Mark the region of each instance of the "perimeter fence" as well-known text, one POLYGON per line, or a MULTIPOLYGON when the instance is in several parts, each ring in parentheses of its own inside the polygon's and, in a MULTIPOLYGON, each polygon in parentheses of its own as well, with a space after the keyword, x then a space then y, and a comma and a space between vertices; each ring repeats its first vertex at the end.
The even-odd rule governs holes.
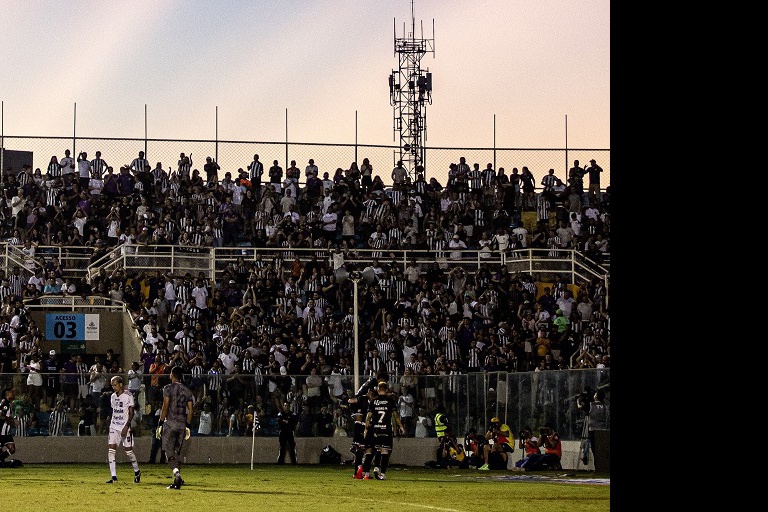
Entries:
MULTIPOLYGON (((233 179, 237 177, 239 168, 245 169, 257 153, 265 168, 264 181, 268 169, 276 159, 284 171, 294 159, 302 174, 311 157, 319 168, 320 178, 326 171, 331 179, 338 168, 345 170, 354 162, 361 163, 364 158, 368 158, 373 168, 374 175, 378 174, 387 186, 392 183, 391 172, 400 156, 399 147, 390 145, 314 143, 310 142, 280 142, 127 138, 18 136, 2 135, 0 148, 11 151, 31 152, 33 170, 39 167, 44 175, 53 154, 60 160, 64 155, 64 150, 69 149, 74 159, 80 151, 85 151, 90 159, 94 158, 95 152, 100 151, 104 160, 118 172, 121 165, 129 165, 143 150, 153 169, 159 161, 164 169, 176 171, 180 153, 192 156, 192 169, 199 169, 201 176, 205 176, 203 169, 206 157, 211 156, 220 165, 219 178, 223 178, 226 172, 232 173, 233 179)), ((502 166, 508 176, 514 167, 521 168, 527 166, 536 179, 537 187, 550 168, 555 169, 555 174, 566 183, 568 170, 577 159, 582 166, 594 158, 604 170, 601 180, 601 189, 610 186, 610 149, 589 149, 553 148, 547 149, 426 147, 424 164, 426 181, 433 177, 445 186, 450 164, 459 162, 460 157, 464 157, 471 168, 477 162, 482 171, 490 162, 497 171, 502 166)), ((20 167, 8 168, 9 159, 0 152, 0 168, 4 174, 8 172, 19 173, 20 167)))

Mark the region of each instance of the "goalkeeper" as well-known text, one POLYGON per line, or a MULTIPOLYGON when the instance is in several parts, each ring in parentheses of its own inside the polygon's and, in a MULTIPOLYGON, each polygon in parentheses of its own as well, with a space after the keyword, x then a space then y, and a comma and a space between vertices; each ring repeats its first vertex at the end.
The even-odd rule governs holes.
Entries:
POLYGON ((163 391, 163 403, 156 435, 162 439, 162 447, 166 454, 167 460, 174 477, 173 483, 166 488, 179 490, 184 483, 180 471, 180 455, 184 440, 189 438, 193 411, 192 393, 188 387, 181 382, 183 375, 182 369, 175 365, 171 371, 171 383, 164 386, 163 391))

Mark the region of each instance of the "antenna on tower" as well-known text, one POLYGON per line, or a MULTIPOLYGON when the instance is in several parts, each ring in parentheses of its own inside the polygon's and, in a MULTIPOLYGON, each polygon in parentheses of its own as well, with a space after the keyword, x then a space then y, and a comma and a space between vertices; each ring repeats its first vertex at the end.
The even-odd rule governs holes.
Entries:
POLYGON ((415 32, 414 0, 411 0, 412 24, 410 34, 404 24, 403 37, 397 37, 396 25, 394 31, 394 53, 398 58, 398 70, 393 70, 389 77, 390 102, 393 107, 393 139, 400 142, 394 156, 395 161, 402 161, 409 174, 413 178, 417 166, 424 165, 425 160, 426 120, 426 105, 432 103, 432 75, 428 69, 423 70, 421 66, 421 58, 428 53, 434 54, 434 18, 432 22, 432 39, 425 39, 423 33, 423 22, 421 22, 421 37, 417 39, 415 32))

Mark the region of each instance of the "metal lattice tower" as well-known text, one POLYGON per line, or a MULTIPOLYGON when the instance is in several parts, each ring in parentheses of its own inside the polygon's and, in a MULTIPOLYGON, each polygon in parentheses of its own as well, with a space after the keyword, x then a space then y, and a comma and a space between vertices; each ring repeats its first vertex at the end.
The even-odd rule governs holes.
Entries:
POLYGON ((413 0, 411 1, 412 23, 410 34, 404 24, 403 37, 398 38, 396 27, 394 27, 394 52, 398 57, 399 67, 397 71, 393 70, 389 78, 390 102, 393 107, 393 117, 394 141, 399 134, 399 149, 395 151, 395 160, 401 160, 412 180, 416 166, 424 164, 425 158, 424 143, 426 139, 426 103, 432 104, 432 75, 427 69, 424 73, 421 67, 421 59, 428 52, 434 54, 434 18, 432 25, 433 39, 424 39, 423 34, 423 23, 421 23, 421 38, 415 38, 415 19, 413 13, 413 0))

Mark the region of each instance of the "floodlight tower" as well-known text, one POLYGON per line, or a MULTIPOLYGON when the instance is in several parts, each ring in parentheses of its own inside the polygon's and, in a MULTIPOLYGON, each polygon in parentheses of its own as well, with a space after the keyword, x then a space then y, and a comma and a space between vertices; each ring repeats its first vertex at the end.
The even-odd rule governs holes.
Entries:
POLYGON ((410 34, 404 25, 403 37, 398 38, 396 27, 394 27, 394 53, 398 56, 399 66, 397 71, 393 70, 389 77, 390 102, 393 107, 393 140, 397 141, 399 135, 399 148, 395 152, 395 160, 401 160, 412 179, 416 177, 414 172, 417 165, 423 165, 425 158, 424 142, 426 138, 426 103, 432 104, 432 74, 427 70, 423 72, 420 61, 426 53, 434 53, 434 18, 432 22, 432 39, 424 39, 423 34, 423 22, 421 22, 421 37, 417 39, 415 35, 415 21, 412 2, 412 24, 410 34))

